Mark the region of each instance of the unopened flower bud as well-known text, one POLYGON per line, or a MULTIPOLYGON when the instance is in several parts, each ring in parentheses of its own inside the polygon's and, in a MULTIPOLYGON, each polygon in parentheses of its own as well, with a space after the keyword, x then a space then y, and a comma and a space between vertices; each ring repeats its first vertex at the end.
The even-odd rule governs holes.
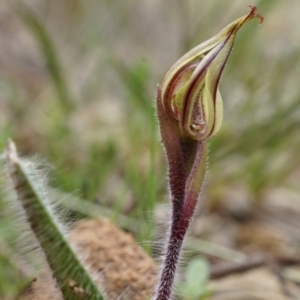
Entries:
POLYGON ((176 62, 167 73, 160 86, 161 94, 160 96, 164 109, 169 117, 173 120, 179 134, 199 141, 207 139, 213 135, 220 129, 223 118, 223 105, 221 96, 219 90, 219 81, 225 65, 232 50, 236 34, 243 24, 256 17, 260 19, 261 24, 263 21, 263 17, 256 13, 256 6, 249 6, 251 10, 248 14, 238 19, 220 31, 217 35, 195 47, 176 62))

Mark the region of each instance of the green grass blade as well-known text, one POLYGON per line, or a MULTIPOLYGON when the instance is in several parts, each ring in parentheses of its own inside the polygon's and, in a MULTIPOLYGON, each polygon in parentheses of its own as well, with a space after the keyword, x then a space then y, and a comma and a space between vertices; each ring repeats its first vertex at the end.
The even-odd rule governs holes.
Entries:
POLYGON ((27 26, 31 31, 39 44, 41 52, 46 60, 49 72, 56 90, 61 105, 64 110, 65 114, 69 114, 74 108, 74 104, 72 101, 68 85, 62 68, 61 63, 56 50, 54 44, 43 23, 30 8, 23 4, 18 5, 16 11, 20 17, 27 26))
POLYGON ((8 167, 15 191, 25 211, 27 219, 45 254, 47 260, 66 300, 70 299, 78 300, 82 299, 97 300, 105 299, 104 298, 91 276, 66 238, 65 231, 55 215, 48 201, 46 193, 43 187, 43 183, 39 176, 38 172, 33 168, 32 163, 19 158, 13 143, 9 142, 7 154, 8 167))

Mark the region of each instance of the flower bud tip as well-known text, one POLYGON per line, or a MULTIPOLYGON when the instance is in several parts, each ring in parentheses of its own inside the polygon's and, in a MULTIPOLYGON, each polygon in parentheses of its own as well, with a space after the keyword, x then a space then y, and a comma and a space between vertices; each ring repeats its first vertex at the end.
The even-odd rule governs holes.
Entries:
POLYGON ((261 21, 258 23, 261 25, 264 21, 264 17, 260 14, 256 14, 257 8, 255 5, 247 5, 246 7, 250 8, 251 12, 250 10, 250 15, 252 15, 252 16, 257 18, 261 21))

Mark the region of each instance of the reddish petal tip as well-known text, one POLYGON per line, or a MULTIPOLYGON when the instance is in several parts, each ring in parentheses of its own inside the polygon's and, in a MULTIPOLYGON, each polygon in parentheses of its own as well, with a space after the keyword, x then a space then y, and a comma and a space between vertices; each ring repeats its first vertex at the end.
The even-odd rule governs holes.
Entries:
POLYGON ((258 18, 260 21, 259 25, 260 24, 262 24, 264 20, 264 17, 260 14, 256 14, 257 8, 255 5, 247 5, 246 7, 250 8, 250 14, 248 15, 252 15, 254 17, 258 18))

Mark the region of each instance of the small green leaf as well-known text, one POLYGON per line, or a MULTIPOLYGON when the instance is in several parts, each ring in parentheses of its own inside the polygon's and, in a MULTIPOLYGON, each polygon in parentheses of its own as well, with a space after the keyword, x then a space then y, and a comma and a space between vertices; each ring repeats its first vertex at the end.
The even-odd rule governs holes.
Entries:
POLYGON ((199 258, 192 260, 189 264, 186 271, 186 274, 185 293, 189 300, 190 299, 199 299, 199 298, 202 294, 206 292, 206 288, 205 286, 209 277, 209 264, 206 259, 202 258, 199 258))
POLYGON ((209 264, 206 259, 200 258, 191 261, 187 269, 187 273, 186 276, 187 282, 192 284, 192 286, 196 284, 199 285, 199 284, 203 285, 206 282, 209 275, 209 264))

